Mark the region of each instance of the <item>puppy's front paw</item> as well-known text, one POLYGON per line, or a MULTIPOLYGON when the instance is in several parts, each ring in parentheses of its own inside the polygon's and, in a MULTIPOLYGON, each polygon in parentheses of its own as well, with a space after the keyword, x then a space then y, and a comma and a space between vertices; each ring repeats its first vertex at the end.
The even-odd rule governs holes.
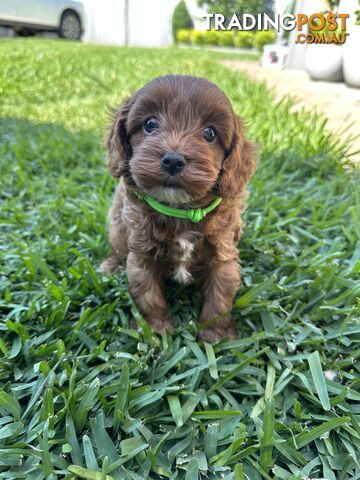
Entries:
POLYGON ((119 260, 118 257, 114 256, 115 255, 111 255, 106 259, 104 260, 100 266, 100 269, 102 273, 107 274, 113 274, 118 272, 120 268, 119 260))
POLYGON ((234 340, 239 338, 234 325, 232 324, 227 326, 222 327, 222 325, 209 328, 206 328, 199 331, 198 336, 199 340, 209 343, 216 343, 223 339, 230 339, 234 340))
MULTIPOLYGON (((174 335, 174 326, 173 322, 171 318, 169 318, 165 321, 162 321, 157 319, 149 322, 150 327, 159 334, 164 335, 168 329, 170 335, 174 335)), ((131 328, 136 329, 138 328, 138 326, 135 320, 136 319, 132 319, 130 323, 131 328)))
POLYGON ((151 328, 158 333, 162 335, 166 334, 167 329, 172 336, 174 333, 174 326, 173 321, 169 316, 165 321, 159 320, 155 320, 151 322, 150 323, 151 328))

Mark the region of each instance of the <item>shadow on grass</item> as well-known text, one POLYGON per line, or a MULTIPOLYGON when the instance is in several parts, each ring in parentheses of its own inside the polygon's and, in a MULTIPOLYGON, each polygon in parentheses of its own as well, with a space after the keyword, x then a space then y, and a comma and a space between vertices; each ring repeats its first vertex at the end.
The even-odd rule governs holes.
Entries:
MULTIPOLYGON (((61 125, 49 123, 34 123, 27 120, 14 118, 0 118, 0 134, 2 153, 2 168, 5 175, 5 182, 8 174, 14 169, 20 169, 29 173, 46 175, 50 177, 56 175, 70 175, 71 178, 78 168, 90 168, 94 171, 88 174, 104 172, 104 154, 102 146, 102 138, 90 131, 71 132, 61 125), (8 166, 7 158, 13 162, 12 168, 8 166)), ((27 180, 38 181, 34 177, 27 180)), ((84 172, 83 182, 87 180, 84 172)), ((91 175, 88 180, 92 179, 91 175)))

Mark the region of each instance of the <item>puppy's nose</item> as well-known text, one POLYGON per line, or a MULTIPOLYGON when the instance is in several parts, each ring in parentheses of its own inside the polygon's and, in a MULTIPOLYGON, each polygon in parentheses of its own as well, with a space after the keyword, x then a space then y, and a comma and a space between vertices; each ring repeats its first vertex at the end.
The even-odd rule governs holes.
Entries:
POLYGON ((185 165, 185 160, 183 156, 182 155, 175 152, 166 152, 161 158, 160 163, 161 161, 161 166, 166 172, 172 176, 176 175, 182 171, 185 165))

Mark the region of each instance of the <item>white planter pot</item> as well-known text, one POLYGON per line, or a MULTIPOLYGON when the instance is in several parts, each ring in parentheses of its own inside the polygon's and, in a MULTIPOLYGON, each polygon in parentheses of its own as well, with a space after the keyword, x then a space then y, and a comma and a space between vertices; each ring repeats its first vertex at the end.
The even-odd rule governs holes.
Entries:
POLYGON ((360 88, 360 26, 353 26, 350 30, 346 41, 343 47, 344 49, 343 69, 345 82, 351 87, 360 88))
POLYGON ((343 46, 332 44, 308 44, 305 57, 305 69, 311 79, 318 80, 336 82, 343 80, 343 46))

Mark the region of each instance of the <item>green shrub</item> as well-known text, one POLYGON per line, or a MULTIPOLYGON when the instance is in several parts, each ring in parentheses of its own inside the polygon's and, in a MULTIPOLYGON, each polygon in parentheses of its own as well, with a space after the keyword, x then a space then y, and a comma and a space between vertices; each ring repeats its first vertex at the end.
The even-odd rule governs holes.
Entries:
POLYGON ((358 11, 355 11, 356 16, 356 20, 355 24, 358 25, 360 25, 360 10, 356 10, 358 11))
POLYGON ((173 37, 176 42, 177 38, 177 32, 181 29, 193 29, 193 22, 191 17, 188 11, 184 0, 181 0, 178 4, 174 10, 172 18, 172 27, 173 37))
POLYGON ((211 31, 205 31, 204 33, 205 43, 208 45, 217 45, 218 43, 219 32, 214 30, 209 30, 211 31))
POLYGON ((181 28, 176 32, 176 41, 180 43, 196 45, 217 45, 223 47, 230 47, 234 46, 240 48, 252 48, 255 46, 260 51, 262 51, 264 45, 274 43, 276 39, 276 32, 272 30, 255 32, 251 31, 213 31, 215 30, 205 31, 181 28))
POLYGON ((255 35, 255 45, 258 51, 261 52, 263 51, 264 45, 268 44, 272 44, 276 41, 277 35, 275 31, 273 30, 265 30, 261 31, 257 31, 255 35))
POLYGON ((227 46, 234 46, 234 35, 232 31, 219 31, 218 34, 218 45, 226 47, 227 46))
POLYGON ((176 40, 177 42, 182 43, 190 44, 191 40, 191 30, 189 29, 179 29, 176 33, 176 40))
POLYGON ((206 31, 192 30, 190 34, 191 39, 191 43, 194 45, 205 45, 206 41, 206 31))
POLYGON ((255 32, 245 31, 238 31, 234 36, 234 44, 236 47, 243 48, 250 48, 254 47, 255 39, 255 32))

